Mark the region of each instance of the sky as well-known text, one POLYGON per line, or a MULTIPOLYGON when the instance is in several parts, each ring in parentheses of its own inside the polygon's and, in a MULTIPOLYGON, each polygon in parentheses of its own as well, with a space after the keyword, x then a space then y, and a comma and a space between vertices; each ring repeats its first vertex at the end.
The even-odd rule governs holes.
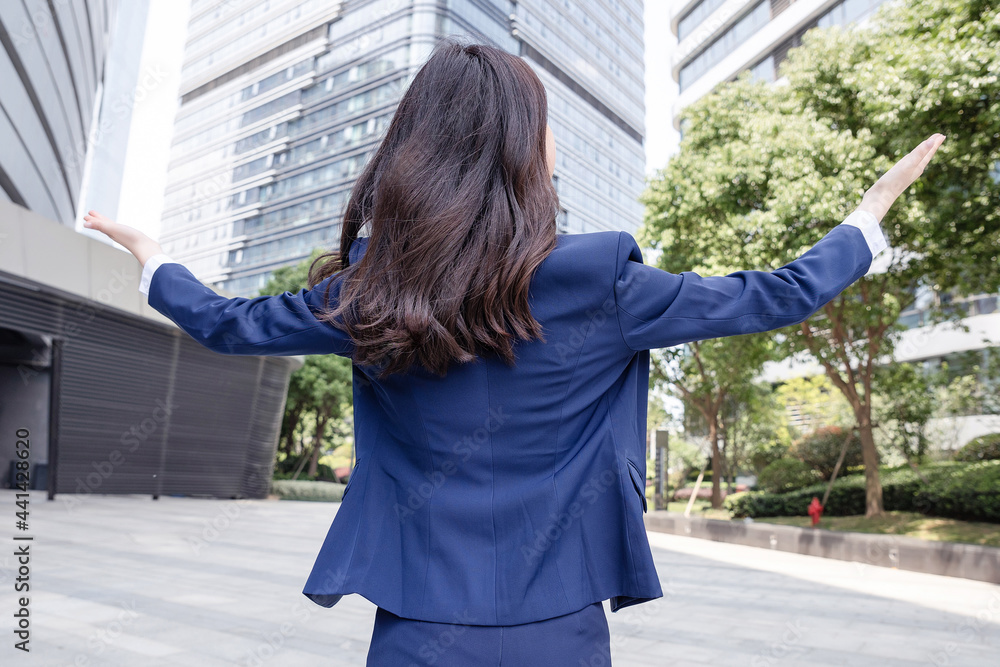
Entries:
MULTIPOLYGON (((133 111, 117 220, 139 229, 158 241, 174 119, 179 104, 178 95, 190 0, 151 0, 140 70, 140 81, 146 73, 146 79, 157 83, 138 87, 133 111)), ((669 72, 670 56, 676 41, 669 28, 669 2, 665 0, 645 0, 645 124, 646 176, 665 165, 668 159, 677 149, 679 137, 671 122, 671 107, 677 96, 677 86, 669 72)))
POLYGON ((678 85, 670 75, 670 60, 677 41, 669 26, 670 3, 666 0, 646 0, 644 20, 645 30, 645 103, 646 107, 645 124, 646 135, 645 140, 647 176, 665 166, 670 156, 677 151, 680 138, 671 121, 672 116, 671 109, 678 96, 678 85))
POLYGON ((152 238, 158 240, 174 120, 179 104, 178 94, 190 0, 151 0, 140 67, 140 83, 146 73, 155 85, 139 86, 133 108, 129 141, 125 159, 124 173, 117 221, 139 229, 152 238))

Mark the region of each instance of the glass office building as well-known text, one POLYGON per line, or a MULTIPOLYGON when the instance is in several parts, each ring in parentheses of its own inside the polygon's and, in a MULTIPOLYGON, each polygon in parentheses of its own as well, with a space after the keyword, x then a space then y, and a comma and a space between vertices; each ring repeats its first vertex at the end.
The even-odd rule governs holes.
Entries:
POLYGON ((672 74, 680 92, 673 111, 674 125, 679 129, 679 115, 683 109, 710 92, 721 82, 734 80, 741 72, 749 70, 754 78, 769 81, 776 80, 778 67, 790 49, 800 45, 802 36, 811 28, 864 23, 885 0, 689 0, 674 3, 670 27, 678 42, 672 61, 672 74))
MULTIPOLYGON (((766 81, 776 81, 778 68, 790 49, 800 45, 803 35, 813 27, 864 26, 878 7, 891 0, 688 0, 675 2, 671 15, 671 30, 678 40, 671 63, 674 82, 679 88, 679 94, 672 112, 675 127, 683 131, 678 119, 683 109, 714 90, 721 83, 733 80, 743 71, 750 71, 753 78, 766 81)), ((905 327, 894 350, 895 361, 917 363, 929 368, 940 368, 944 361, 951 367, 966 370, 972 362, 985 365, 986 355, 1000 340, 1000 294, 982 294, 963 296, 941 294, 922 287, 913 304, 902 314, 900 323, 905 327), (929 309, 954 307, 962 315, 960 326, 953 329, 931 327, 929 309)), ((1000 420, 996 415, 970 414, 931 422, 937 439, 945 449, 959 447, 973 437, 997 431, 1000 420)), ((780 364, 768 364, 763 377, 770 382, 780 382, 796 376, 823 374, 822 368, 814 363, 789 358, 780 364)))
POLYGON ((339 2, 322 0, 193 0, 166 194, 161 241, 166 252, 188 266, 202 280, 235 295, 254 296, 275 269, 302 261, 316 247, 335 248, 339 241, 341 216, 354 181, 379 141, 403 92, 440 37, 456 35, 493 43, 526 59, 548 89, 549 122, 559 147, 555 178, 563 209, 559 218, 560 231, 637 230, 643 215, 637 199, 644 185, 643 119, 644 115, 642 3, 638 0, 597 0, 583 4, 552 0, 450 0, 428 4, 419 0, 370 0, 339 2))

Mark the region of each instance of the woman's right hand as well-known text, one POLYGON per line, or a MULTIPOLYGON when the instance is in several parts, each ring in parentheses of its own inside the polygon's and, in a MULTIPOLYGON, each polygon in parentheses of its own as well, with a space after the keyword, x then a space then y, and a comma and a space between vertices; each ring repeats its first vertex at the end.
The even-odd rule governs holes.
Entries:
POLYGON ((924 141, 894 165, 891 169, 881 176, 873 186, 867 190, 858 209, 872 213, 880 222, 896 199, 919 177, 945 138, 944 134, 936 133, 924 141))

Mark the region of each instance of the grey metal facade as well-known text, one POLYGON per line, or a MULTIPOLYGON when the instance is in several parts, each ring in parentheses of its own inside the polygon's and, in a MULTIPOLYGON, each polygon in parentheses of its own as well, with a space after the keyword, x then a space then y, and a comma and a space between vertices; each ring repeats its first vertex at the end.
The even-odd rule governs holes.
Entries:
POLYGON ((159 323, 0 271, 0 372, 0 416, 8 427, 0 447, 2 486, 9 484, 9 462, 15 460, 14 432, 26 427, 33 443, 30 457, 34 488, 48 488, 50 494, 168 494, 262 498, 268 493, 289 375, 296 361, 287 357, 230 357, 205 350, 173 325, 159 323), (18 403, 17 396, 29 396, 31 401, 18 403))
POLYGON ((90 133, 103 78, 111 25, 116 11, 116 0, 12 0, 0 3, 0 144, 0 197, 65 224, 73 224, 83 177, 90 133))
POLYGON ((559 221, 561 232, 637 229, 643 213, 637 199, 644 185, 642 4, 640 0, 596 0, 584 4, 552 0, 354 0, 342 3, 316 0, 240 1, 193 0, 165 204, 161 241, 167 253, 186 264, 201 280, 237 295, 255 295, 275 269, 301 261, 316 247, 335 248, 339 240, 341 214, 353 182, 383 133, 403 91, 440 36, 461 35, 494 43, 527 59, 542 80, 549 94, 550 122, 559 148, 555 179, 564 210, 559 221))
POLYGON ((114 0, 5 0, 0 3, 0 430, 0 486, 8 486, 19 462, 27 463, 31 487, 61 494, 120 493, 203 495, 221 497, 263 497, 268 493, 289 374, 300 363, 297 358, 230 357, 208 352, 144 303, 138 290, 139 264, 127 253, 73 230, 81 190, 86 186, 88 166, 99 152, 102 202, 115 201, 121 178, 111 172, 124 145, 122 134, 102 128, 105 122, 127 127, 131 106, 117 97, 131 93, 138 66, 120 62, 117 48, 136 58, 140 39, 112 39, 111 33, 144 25, 147 0, 133 0, 119 9, 114 0))

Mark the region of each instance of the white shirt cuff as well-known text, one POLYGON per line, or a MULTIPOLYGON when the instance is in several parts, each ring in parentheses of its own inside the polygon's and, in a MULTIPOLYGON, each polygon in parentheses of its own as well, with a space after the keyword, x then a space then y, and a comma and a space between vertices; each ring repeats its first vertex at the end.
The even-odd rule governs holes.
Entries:
POLYGON ((876 217, 871 212, 856 209, 840 224, 846 224, 856 227, 861 230, 871 252, 873 259, 881 252, 888 247, 887 241, 876 217))
POLYGON ((149 288, 152 277, 158 267, 165 263, 177 263, 165 254, 160 253, 152 256, 148 258, 144 265, 140 280, 139 291, 148 297, 149 288))

